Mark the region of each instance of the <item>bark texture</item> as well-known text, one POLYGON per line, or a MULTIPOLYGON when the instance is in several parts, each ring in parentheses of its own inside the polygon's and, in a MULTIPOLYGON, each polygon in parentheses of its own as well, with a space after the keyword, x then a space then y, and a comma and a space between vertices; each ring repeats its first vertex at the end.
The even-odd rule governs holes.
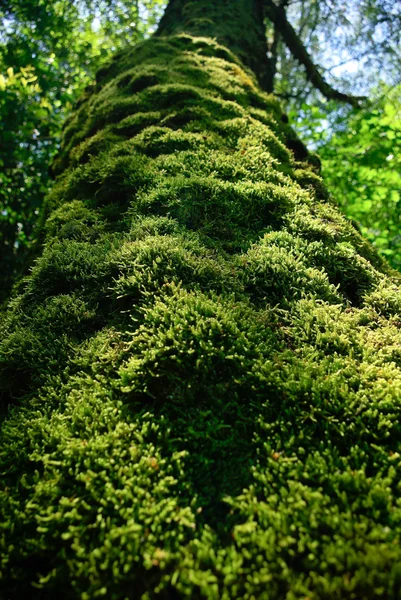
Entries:
POLYGON ((273 70, 267 55, 266 28, 264 22, 264 0, 237 0, 233 2, 226 0, 195 0, 171 0, 169 3, 158 29, 158 34, 163 36, 183 33, 214 38, 219 43, 230 49, 238 58, 256 74, 260 85, 266 91, 272 92, 273 86, 273 70))
POLYGON ((43 254, 12 301, 2 323, 0 347, 0 382, 4 402, 11 402, 1 429, 0 557, 3 595, 7 599, 174 599, 331 599, 398 598, 401 574, 400 525, 401 448, 400 293, 386 265, 332 203, 316 171, 316 163, 291 132, 275 98, 264 93, 233 52, 211 39, 184 35, 155 38, 121 55, 99 74, 97 86, 85 97, 66 127, 63 148, 55 169, 61 173, 47 201, 43 254))

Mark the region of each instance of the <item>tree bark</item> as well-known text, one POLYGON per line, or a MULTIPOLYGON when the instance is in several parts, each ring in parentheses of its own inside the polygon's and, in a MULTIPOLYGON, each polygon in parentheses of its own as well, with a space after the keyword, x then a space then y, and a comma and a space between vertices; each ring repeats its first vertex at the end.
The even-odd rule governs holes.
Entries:
MULTIPOLYGON (((184 6, 176 0, 170 4, 158 36, 122 53, 101 73, 66 125, 61 154, 54 169, 60 176, 47 200, 43 228, 43 252, 10 303, 2 322, 0 345, 0 386, 4 408, 1 432, 0 459, 3 488, 0 492, 2 593, 7 600, 26 598, 95 599, 250 598, 397 598, 401 562, 399 512, 401 415, 400 330, 401 294, 390 269, 337 209, 317 173, 318 164, 291 131, 276 99, 261 90, 255 77, 232 50, 243 56, 249 43, 221 31, 215 16, 224 4, 205 4, 201 23, 197 7, 183 27, 178 22, 184 6)), ((249 22, 243 34, 257 36, 249 22)))
POLYGON ((213 2, 206 0, 174 0, 169 3, 158 29, 158 35, 170 35, 180 33, 185 33, 197 36, 205 36, 214 38, 221 44, 228 48, 247 66, 253 71, 263 89, 270 92, 273 90, 272 83, 271 66, 267 54, 266 29, 264 21, 264 0, 237 0, 233 3, 227 0, 217 0, 213 2))

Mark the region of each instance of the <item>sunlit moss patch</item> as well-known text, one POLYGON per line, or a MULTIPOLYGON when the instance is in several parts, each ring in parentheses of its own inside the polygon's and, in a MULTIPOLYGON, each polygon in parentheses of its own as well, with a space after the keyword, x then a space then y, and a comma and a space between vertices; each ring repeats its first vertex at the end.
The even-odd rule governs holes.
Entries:
POLYGON ((278 101, 260 90, 254 77, 231 52, 212 40, 183 35, 153 39, 123 52, 98 74, 96 85, 87 93, 66 125, 61 151, 52 169, 59 176, 44 208, 43 251, 11 300, 0 324, 1 477, 0 560, 1 591, 5 599, 113 600, 194 598, 255 600, 398 599, 401 585, 400 504, 401 462, 401 294, 389 268, 334 205, 319 175, 319 162, 296 137, 283 116, 278 101))

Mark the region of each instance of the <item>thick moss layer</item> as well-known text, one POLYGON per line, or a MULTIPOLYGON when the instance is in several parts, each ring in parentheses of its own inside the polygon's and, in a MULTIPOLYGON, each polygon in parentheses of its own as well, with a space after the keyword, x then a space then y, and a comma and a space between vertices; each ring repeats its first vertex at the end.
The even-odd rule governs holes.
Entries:
POLYGON ((232 55, 211 40, 178 36, 167 39, 154 39, 121 56, 99 76, 98 87, 84 99, 68 125, 57 168, 62 172, 47 202, 44 251, 3 319, 0 346, 0 382, 4 407, 0 460, 2 476, 0 539, 2 588, 5 598, 147 600, 154 598, 329 599, 399 598, 401 586, 401 297, 390 270, 332 203, 317 173, 318 162, 302 150, 273 97, 265 95, 232 55))

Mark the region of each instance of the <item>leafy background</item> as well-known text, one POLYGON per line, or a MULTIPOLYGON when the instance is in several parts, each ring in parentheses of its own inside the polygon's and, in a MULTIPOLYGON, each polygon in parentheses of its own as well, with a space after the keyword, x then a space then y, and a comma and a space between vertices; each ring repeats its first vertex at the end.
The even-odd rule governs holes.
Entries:
MULTIPOLYGON (((268 26, 271 56, 277 61, 276 93, 281 97, 292 122, 309 146, 318 150, 322 158, 323 174, 331 192, 347 214, 397 269, 401 269, 400 195, 401 185, 401 117, 400 52, 401 6, 386 0, 350 0, 346 3, 328 0, 282 0, 292 24, 314 60, 332 85, 348 93, 368 95, 369 99, 360 110, 325 100, 309 83, 302 68, 294 61, 280 36, 268 26)), ((48 167, 58 148, 63 121, 87 84, 92 80, 96 71, 118 49, 141 40, 154 30, 166 3, 162 0, 57 0, 3 0, 0 9, 0 225, 0 301, 6 298, 12 283, 34 256, 36 230, 41 203, 51 183, 48 167)))
POLYGON ((289 111, 292 123, 296 126, 302 139, 319 152, 322 159, 323 175, 327 186, 346 214, 358 224, 361 230, 396 269, 401 269, 401 229, 400 225, 401 187, 401 3, 388 0, 291 0, 286 3, 288 16, 301 39, 328 82, 337 89, 350 94, 366 96, 366 100, 358 110, 325 99, 314 88, 281 40, 277 41, 277 62, 276 93, 282 97, 289 111))
POLYGON ((322 160, 322 174, 329 189, 348 217, 354 220, 362 232, 390 262, 394 268, 401 270, 401 86, 390 88, 383 83, 376 95, 364 109, 341 109, 333 103, 329 103, 322 109, 315 105, 302 104, 301 111, 291 110, 292 118, 297 124, 301 137, 309 142, 309 146, 316 148, 322 160))
POLYGON ((51 182, 48 167, 58 148, 63 121, 87 84, 92 80, 96 71, 116 51, 125 45, 138 42, 154 28, 164 6, 160 0, 129 1, 99 0, 60 0, 52 3, 47 0, 3 0, 0 7, 0 83, 0 263, 1 283, 0 300, 6 296, 12 281, 25 264, 34 244, 40 206, 51 182))

